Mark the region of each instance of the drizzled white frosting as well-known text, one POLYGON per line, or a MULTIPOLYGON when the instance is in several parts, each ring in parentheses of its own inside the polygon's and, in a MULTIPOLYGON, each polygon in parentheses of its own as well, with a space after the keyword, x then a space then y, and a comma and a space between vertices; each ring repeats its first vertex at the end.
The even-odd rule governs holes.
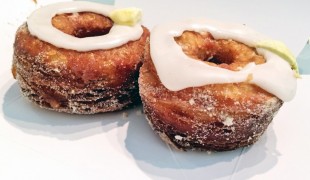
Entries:
POLYGON ((295 96, 297 82, 293 71, 287 62, 277 55, 265 49, 257 48, 257 53, 265 57, 266 63, 258 65, 254 63, 250 63, 239 71, 233 71, 217 67, 211 66, 201 61, 195 60, 189 57, 183 52, 181 47, 177 44, 174 38, 182 35, 185 30, 200 32, 210 32, 215 39, 232 39, 247 45, 253 47, 261 40, 270 39, 263 35, 254 31, 246 26, 242 25, 222 23, 215 21, 203 19, 196 19, 186 21, 161 25, 155 27, 152 31, 150 41, 151 56, 160 79, 163 85, 169 90, 176 91, 191 87, 196 87, 209 84, 222 83, 236 83, 248 80, 252 83, 257 85, 267 91, 285 101, 289 101, 295 96), (247 78, 251 75, 251 79, 247 78))
POLYGON ((133 26, 129 26, 114 24, 109 33, 105 35, 93 37, 78 38, 67 34, 55 28, 52 24, 52 18, 57 14, 70 13, 87 12, 91 12, 107 16, 116 8, 112 6, 96 3, 84 1, 73 1, 71 2, 65 2, 48 5, 38 9, 35 11, 28 17, 27 22, 28 28, 31 34, 46 42, 47 42, 56 46, 62 48, 80 51, 86 51, 104 49, 109 49, 117 47, 127 43, 127 42, 136 40, 140 38, 143 32, 141 25, 137 23, 137 24, 133 26))

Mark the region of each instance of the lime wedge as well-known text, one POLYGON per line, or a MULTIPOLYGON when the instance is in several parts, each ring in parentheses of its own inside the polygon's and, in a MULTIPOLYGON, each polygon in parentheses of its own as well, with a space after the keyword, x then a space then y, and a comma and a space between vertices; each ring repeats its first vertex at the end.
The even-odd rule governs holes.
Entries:
POLYGON ((116 24, 131 26, 135 25, 135 24, 141 20, 142 13, 140 9, 136 8, 125 8, 121 9, 117 9, 111 12, 109 16, 116 24))
POLYGON ((294 56, 285 44, 280 41, 272 40, 265 40, 258 42, 256 45, 256 47, 262 48, 270 51, 278 55, 285 60, 290 64, 292 69, 295 71, 295 75, 296 77, 300 77, 300 76, 296 59, 294 56))

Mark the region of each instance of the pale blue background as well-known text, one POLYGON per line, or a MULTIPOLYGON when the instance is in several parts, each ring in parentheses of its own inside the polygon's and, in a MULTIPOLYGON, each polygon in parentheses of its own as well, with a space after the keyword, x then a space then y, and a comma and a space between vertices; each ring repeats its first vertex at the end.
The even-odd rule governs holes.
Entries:
POLYGON ((101 3, 113 5, 115 2, 114 0, 88 0, 86 1, 96 2, 100 2, 101 3))
POLYGON ((303 49, 299 55, 298 54, 297 60, 299 68, 300 74, 310 74, 310 45, 308 41, 303 49))

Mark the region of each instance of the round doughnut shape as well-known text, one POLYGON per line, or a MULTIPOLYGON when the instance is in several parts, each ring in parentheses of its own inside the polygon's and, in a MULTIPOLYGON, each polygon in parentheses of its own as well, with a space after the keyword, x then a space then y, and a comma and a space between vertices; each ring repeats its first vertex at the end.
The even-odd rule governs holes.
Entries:
MULTIPOLYGON (((101 4, 82 1, 77 2, 67 2, 52 4, 41 8, 33 12, 27 21, 28 28, 32 35, 39 37, 42 41, 48 42, 58 47, 69 49, 73 49, 79 51, 86 51, 102 49, 110 49, 124 44, 132 40, 136 40, 140 38, 143 30, 140 24, 136 24, 133 26, 127 26, 115 24, 110 28, 108 33, 103 36, 90 37, 86 38, 80 38, 69 35, 60 31, 54 27, 51 20, 55 15, 60 14, 69 13, 90 12, 100 14, 107 17, 115 8, 112 6, 101 4)), ((93 22, 89 22, 90 25, 93 22)))
MULTIPOLYGON (((88 2, 70 2, 69 5, 73 5, 79 7, 72 12, 68 10, 56 14, 51 20, 52 25, 62 36, 53 36, 52 39, 58 39, 61 43, 61 37, 68 36, 78 41, 80 47, 84 48, 83 52, 78 49, 61 47, 54 45, 54 41, 47 42, 38 37, 41 35, 33 35, 29 30, 29 24, 25 23, 17 30, 15 39, 12 72, 14 76, 18 81, 23 95, 33 102, 44 108, 62 112, 80 114, 91 114, 119 110, 140 102, 137 79, 140 67, 144 58, 144 49, 148 43, 149 31, 140 25, 142 32, 137 39, 131 40, 130 38, 124 41, 122 36, 111 41, 107 40, 112 46, 99 47, 89 50, 88 48, 93 45, 91 39, 102 38, 109 35, 111 31, 116 26, 111 19, 102 13, 96 12, 92 12, 88 2), (79 40, 89 39, 86 41, 79 40), (77 6, 76 3, 81 4, 77 6)), ((111 9, 113 8, 95 4, 104 9, 111 9)), ((68 5, 60 3, 57 7, 67 7, 68 5)), ((92 8, 95 3, 90 3, 92 8)), ((51 28, 46 28, 48 32, 51 28)))
MULTIPOLYGON (((160 77, 161 66, 167 62, 169 58, 180 57, 167 54, 155 54, 161 44, 159 40, 154 39, 152 30, 150 48, 148 48, 143 65, 140 70, 139 84, 140 94, 143 104, 146 117, 153 130, 167 143, 180 150, 223 151, 231 150, 250 145, 256 142, 265 131, 272 120, 274 116, 283 104, 283 100, 252 82, 253 78, 253 74, 249 74, 241 81, 224 82, 220 81, 197 86, 193 85, 176 90, 171 90, 174 83, 182 85, 183 77, 190 76, 194 82, 196 74, 190 74, 180 66, 182 60, 178 59, 172 59, 179 63, 170 66, 170 76, 174 76, 174 73, 180 68, 183 74, 176 80, 167 87, 163 82, 169 83, 165 76, 160 77), (158 58, 163 55, 162 62, 158 58)), ((181 34, 177 34, 176 31, 168 31, 175 33, 174 38, 174 42, 177 46, 171 45, 169 52, 182 50, 182 57, 188 58, 195 63, 204 64, 211 68, 212 73, 214 68, 219 69, 219 73, 228 71, 233 74, 235 72, 245 75, 241 71, 248 72, 249 63, 252 67, 265 65, 269 60, 255 48, 239 41, 229 38, 215 38, 211 31, 201 31, 190 29, 184 29, 181 34)), ((221 74, 215 74, 214 77, 219 78, 221 74)), ((212 75, 205 71, 210 77, 212 80, 212 75)), ((187 68, 195 67, 189 65, 187 68)))

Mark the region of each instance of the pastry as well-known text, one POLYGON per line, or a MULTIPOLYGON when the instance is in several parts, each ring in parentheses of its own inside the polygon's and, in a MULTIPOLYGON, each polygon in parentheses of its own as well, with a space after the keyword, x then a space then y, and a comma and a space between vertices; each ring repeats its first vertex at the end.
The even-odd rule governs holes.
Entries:
POLYGON ((42 7, 32 13, 24 24, 20 26, 17 31, 14 46, 14 51, 12 71, 14 77, 18 80, 22 93, 28 99, 43 108, 49 109, 61 112, 81 114, 91 114, 119 110, 140 102, 137 79, 140 67, 144 58, 144 49, 148 43, 149 33, 148 29, 142 26, 137 22, 127 25, 116 23, 108 16, 118 9, 112 6, 97 3, 80 1, 72 1, 53 4, 42 7))
POLYGON ((230 24, 204 19, 193 19, 187 21, 158 25, 151 32, 150 45, 147 49, 144 62, 140 70, 139 85, 140 93, 146 117, 154 131, 166 142, 180 150, 222 151, 231 150, 250 145, 257 141, 264 132, 282 105, 284 101, 289 101, 294 97, 296 90, 296 79, 295 72, 287 61, 283 60, 279 55, 265 48, 256 46, 265 41, 270 42, 269 38, 243 25, 230 24))

